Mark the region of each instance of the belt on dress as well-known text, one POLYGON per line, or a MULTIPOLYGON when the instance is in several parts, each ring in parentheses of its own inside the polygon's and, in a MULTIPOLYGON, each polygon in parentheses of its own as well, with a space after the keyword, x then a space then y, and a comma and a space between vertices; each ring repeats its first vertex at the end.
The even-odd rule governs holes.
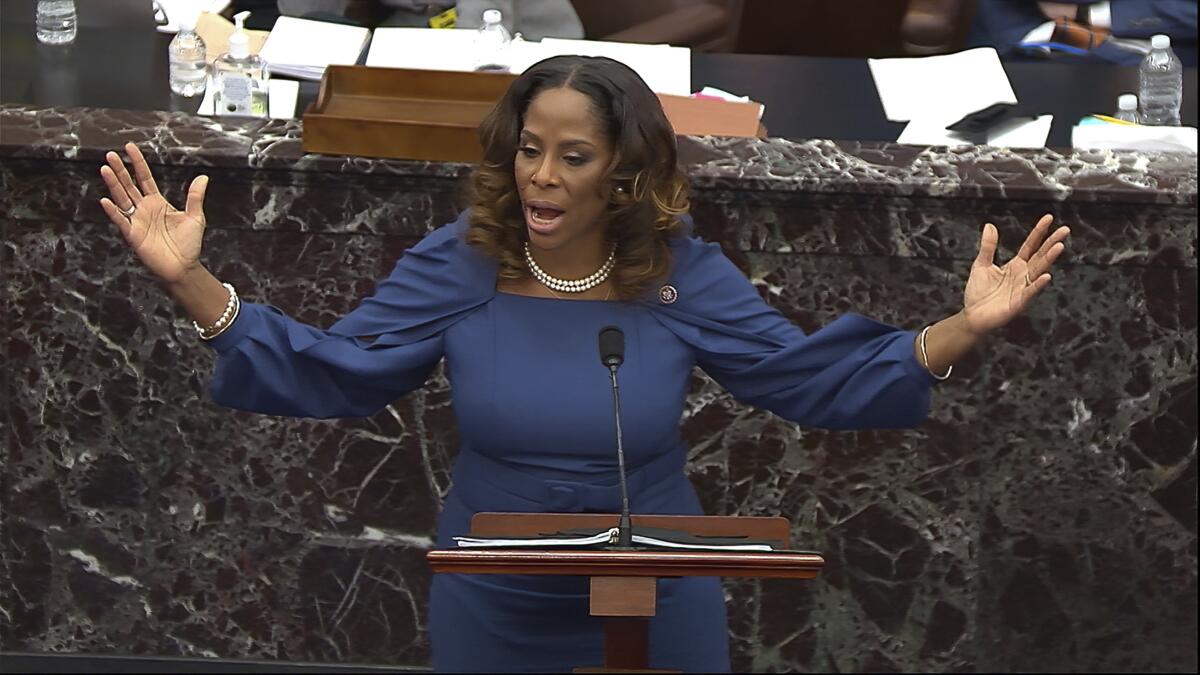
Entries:
MULTIPOLYGON (((605 484, 541 477, 524 472, 510 464, 483 455, 464 447, 460 452, 454 468, 454 493, 471 511, 498 510, 559 512, 615 512, 621 508, 619 482, 615 472, 595 479, 611 481, 605 484), (530 503, 526 504, 513 503, 513 496, 530 503), (487 508, 479 508, 476 504, 486 504, 487 508)), ((627 480, 631 501, 637 495, 671 478, 683 477, 687 456, 686 444, 680 443, 644 465, 628 469, 627 480)))

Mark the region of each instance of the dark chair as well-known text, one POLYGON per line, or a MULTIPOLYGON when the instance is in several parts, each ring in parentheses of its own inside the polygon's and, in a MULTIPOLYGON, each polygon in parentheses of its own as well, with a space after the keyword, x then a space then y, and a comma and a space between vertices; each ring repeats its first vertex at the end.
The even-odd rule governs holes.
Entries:
POLYGON ((959 50, 964 47, 975 9, 975 0, 910 0, 901 24, 901 37, 904 51, 913 55, 941 54, 959 50))
POLYGON ((656 44, 663 43, 687 47, 700 52, 732 52, 737 39, 738 26, 742 12, 742 0, 571 0, 583 25, 587 39, 656 44))

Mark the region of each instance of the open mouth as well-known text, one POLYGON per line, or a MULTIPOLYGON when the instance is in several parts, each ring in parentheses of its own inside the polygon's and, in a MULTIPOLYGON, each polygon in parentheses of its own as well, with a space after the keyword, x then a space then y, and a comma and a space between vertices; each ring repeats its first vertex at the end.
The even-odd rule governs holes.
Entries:
POLYGON ((532 230, 541 234, 548 234, 558 227, 562 220, 565 211, 552 208, 544 207, 535 207, 526 205, 524 208, 527 224, 532 230))

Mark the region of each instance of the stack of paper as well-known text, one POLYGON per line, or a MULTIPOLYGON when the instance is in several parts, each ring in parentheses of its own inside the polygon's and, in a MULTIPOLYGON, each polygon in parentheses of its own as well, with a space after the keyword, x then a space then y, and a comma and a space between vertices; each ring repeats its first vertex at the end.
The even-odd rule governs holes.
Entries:
POLYGON ((311 80, 320 80, 326 67, 330 65, 354 65, 372 33, 367 28, 289 17, 280 17, 276 22, 260 53, 271 73, 311 80))
MULTIPOLYGON (((573 54, 591 56, 606 56, 623 63, 638 73, 654 92, 685 96, 690 95, 690 49, 668 45, 650 45, 614 42, 546 38, 539 42, 516 40, 511 43, 508 56, 511 72, 518 74, 537 62, 555 55, 573 54)), ((380 28, 375 31, 366 62, 367 66, 460 71, 474 70, 474 42, 476 31, 463 29, 380 28)))
POLYGON ((1197 153, 1197 131, 1195 127, 1177 126, 1154 126, 1133 124, 1123 125, 1099 122, 1091 118, 1086 118, 1073 128, 1072 143, 1074 148, 1081 149, 1126 150, 1197 153))
MULTIPOLYGON (((1017 99, 995 48, 984 47, 951 54, 916 58, 869 59, 868 64, 888 120, 910 122, 897 141, 903 143, 938 145, 969 144, 945 128, 968 115, 997 103, 1017 103, 1017 99)), ((989 134, 987 144, 1008 147, 1043 147, 1049 133, 1052 117, 1045 114, 1037 118, 1005 125, 989 134)))
MULTIPOLYGON (((644 547, 670 549, 724 551, 756 551, 767 552, 780 550, 779 542, 736 537, 703 536, 657 528, 634 526, 631 535, 633 543, 644 547)), ((619 528, 576 529, 539 536, 483 537, 457 536, 453 538, 460 548, 514 548, 571 547, 590 548, 614 544, 618 541, 619 528)))

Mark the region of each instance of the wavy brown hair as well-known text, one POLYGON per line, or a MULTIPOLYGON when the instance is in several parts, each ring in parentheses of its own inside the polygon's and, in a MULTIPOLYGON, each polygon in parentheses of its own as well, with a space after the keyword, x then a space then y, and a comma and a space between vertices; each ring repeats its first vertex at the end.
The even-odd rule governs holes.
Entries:
POLYGON ((599 184, 608 187, 607 240, 615 246, 615 266, 611 276, 616 296, 623 300, 633 299, 669 274, 671 262, 669 239, 681 229, 680 216, 689 210, 687 179, 678 166, 675 134, 656 96, 633 70, 619 62, 605 57, 555 56, 533 65, 515 80, 479 128, 484 157, 471 178, 471 215, 467 241, 498 261, 500 278, 517 279, 530 275, 522 250, 528 236, 513 168, 526 111, 537 94, 548 89, 570 88, 587 96, 613 151, 613 157, 599 184))

